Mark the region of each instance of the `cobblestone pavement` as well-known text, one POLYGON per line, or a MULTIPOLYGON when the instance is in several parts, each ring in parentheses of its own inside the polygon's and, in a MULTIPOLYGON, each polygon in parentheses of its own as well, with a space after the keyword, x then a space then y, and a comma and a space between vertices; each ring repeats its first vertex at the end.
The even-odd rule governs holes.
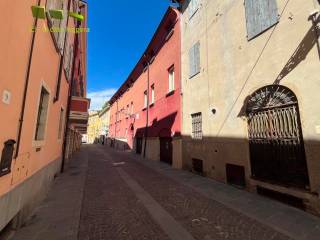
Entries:
POLYGON ((83 199, 78 238, 82 240, 122 240, 159 239, 185 240, 189 239, 204 240, 218 240, 222 239, 239 240, 268 240, 272 239, 283 240, 290 238, 263 224, 229 208, 220 203, 206 197, 182 184, 159 173, 138 162, 135 157, 104 147, 92 145, 88 147, 88 168, 83 199))
POLYGON ((130 240, 137 239, 145 239, 164 240, 169 239, 156 223, 153 221, 145 208, 138 200, 135 195, 123 181, 111 163, 115 160, 111 154, 105 156, 91 149, 90 152, 89 162, 81 213, 79 235, 79 240, 109 240, 126 239, 130 240))

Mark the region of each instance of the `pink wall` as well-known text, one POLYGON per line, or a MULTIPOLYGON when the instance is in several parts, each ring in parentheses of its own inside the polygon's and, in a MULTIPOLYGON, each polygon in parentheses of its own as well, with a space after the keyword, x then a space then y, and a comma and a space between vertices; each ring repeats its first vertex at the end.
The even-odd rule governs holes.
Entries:
MULTIPOLYGON (((169 8, 146 52, 153 50, 157 52, 154 60, 150 66, 150 104, 151 102, 151 85, 154 84, 155 90, 155 102, 149 111, 149 122, 148 137, 168 137, 181 134, 181 73, 180 69, 181 65, 180 60, 180 27, 179 14, 177 9, 169 8), (169 73, 168 71, 171 66, 174 66, 175 76, 175 91, 170 95, 168 95, 169 85, 169 73), (166 41, 165 39, 168 33, 168 24, 174 22, 174 34, 166 41)), ((143 59, 141 59, 126 82, 128 82, 132 79, 137 79, 130 88, 123 87, 118 91, 126 91, 117 99, 117 92, 111 100, 112 103, 110 117, 110 130, 109 137, 114 138, 126 138, 131 148, 133 144, 133 136, 140 137, 144 136, 144 131, 146 124, 146 110, 143 110, 144 106, 144 92, 147 88, 147 71, 142 72, 142 67, 143 59), (131 102, 133 102, 133 112, 136 117, 127 118, 124 113, 120 114, 118 120, 121 121, 116 123, 116 112, 122 109, 127 110, 127 104, 131 110, 131 102), (133 126, 133 131, 130 130, 133 126)))

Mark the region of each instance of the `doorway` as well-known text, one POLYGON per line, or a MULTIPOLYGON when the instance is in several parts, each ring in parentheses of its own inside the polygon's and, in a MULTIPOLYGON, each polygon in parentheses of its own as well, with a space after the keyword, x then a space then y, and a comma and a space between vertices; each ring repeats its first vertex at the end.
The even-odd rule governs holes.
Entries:
POLYGON ((167 163, 171 165, 172 165, 172 154, 173 150, 172 143, 172 138, 168 137, 164 138, 160 138, 160 161, 167 163))
POLYGON ((251 95, 247 105, 250 157, 252 177, 256 179, 286 186, 291 186, 305 189, 309 189, 309 179, 305 154, 304 145, 297 98, 293 92, 286 87, 278 85, 270 85, 261 88, 251 95))
POLYGON ((136 152, 137 154, 141 154, 142 152, 142 146, 143 138, 136 138, 136 152))

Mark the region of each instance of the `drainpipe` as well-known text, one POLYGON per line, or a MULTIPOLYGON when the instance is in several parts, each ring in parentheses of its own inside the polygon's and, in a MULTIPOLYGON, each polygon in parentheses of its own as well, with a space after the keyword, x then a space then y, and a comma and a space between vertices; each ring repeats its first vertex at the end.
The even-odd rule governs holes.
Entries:
MULTIPOLYGON (((14 157, 15 159, 18 157, 19 153, 21 139, 22 129, 23 125, 25 108, 26 104, 26 100, 28 91, 30 76, 32 62, 34 46, 35 44, 35 40, 37 29, 38 22, 38 18, 35 18, 33 26, 34 28, 34 30, 32 34, 32 39, 31 44, 28 61, 28 65, 26 75, 24 87, 23 97, 21 110, 20 112, 19 123, 18 128, 17 141, 16 149, 14 157)), ((40 6, 41 0, 38 0, 37 6, 40 6)))
MULTIPOLYGON (((149 113, 149 93, 150 77, 150 63, 151 62, 147 61, 147 100, 146 117, 146 122, 145 133, 145 137, 144 148, 143 157, 146 158, 147 139, 148 135, 148 129, 149 113)), ((145 55, 144 55, 145 57, 147 56, 145 55)))

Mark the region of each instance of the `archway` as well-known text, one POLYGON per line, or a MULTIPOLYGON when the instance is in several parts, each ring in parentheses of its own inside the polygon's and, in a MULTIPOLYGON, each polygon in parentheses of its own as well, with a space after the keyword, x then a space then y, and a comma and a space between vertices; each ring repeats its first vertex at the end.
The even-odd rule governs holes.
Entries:
POLYGON ((309 180, 304 147, 299 111, 298 102, 295 94, 289 88, 279 85, 269 85, 259 89, 252 94, 249 98, 246 111, 248 119, 249 140, 251 168, 252 177, 264 181, 287 186, 292 186, 307 189, 309 186, 309 180))

